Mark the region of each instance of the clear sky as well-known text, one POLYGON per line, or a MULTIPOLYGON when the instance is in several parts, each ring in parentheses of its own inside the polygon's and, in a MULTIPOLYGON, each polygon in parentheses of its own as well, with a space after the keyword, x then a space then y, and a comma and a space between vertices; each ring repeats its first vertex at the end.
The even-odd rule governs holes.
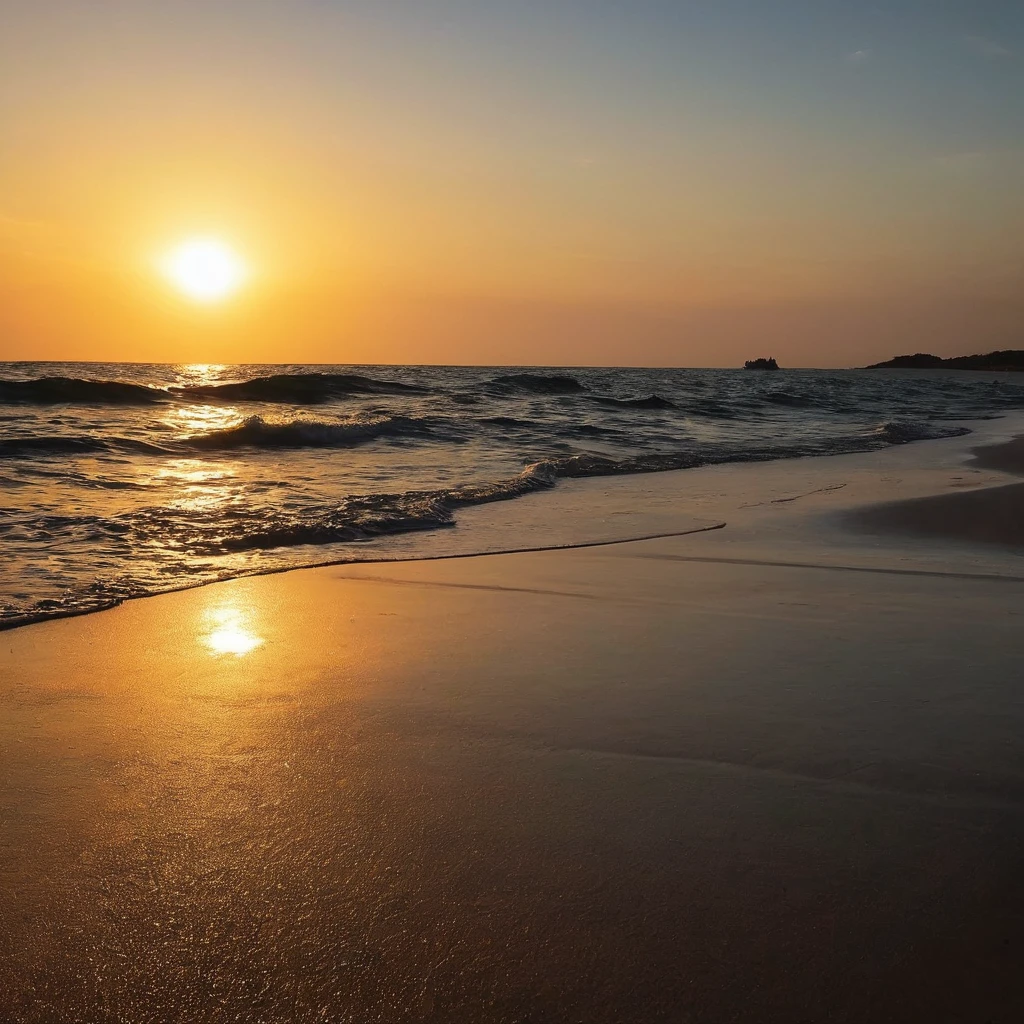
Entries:
POLYGON ((14 0, 0 5, 0 358, 716 365, 772 353, 789 365, 851 365, 905 351, 970 352, 1024 344, 1024 3, 1017 0, 129 0, 14 0), (177 292, 159 271, 161 257, 191 236, 220 238, 248 265, 246 285, 224 302, 198 303, 177 292))

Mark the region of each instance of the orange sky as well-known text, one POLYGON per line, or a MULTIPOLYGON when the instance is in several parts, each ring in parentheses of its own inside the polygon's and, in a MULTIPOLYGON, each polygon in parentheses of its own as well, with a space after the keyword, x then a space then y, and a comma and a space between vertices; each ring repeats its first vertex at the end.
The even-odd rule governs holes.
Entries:
POLYGON ((0 342, 4 358, 248 361, 732 365, 752 354, 773 353, 789 365, 850 365, 918 348, 948 354, 1021 344, 1024 231, 1018 106, 1007 100, 1022 78, 1012 44, 968 45, 970 23, 921 18, 909 40, 905 23, 803 23, 793 3, 779 3, 779 20, 761 21, 737 2, 685 23, 645 0, 628 17, 573 2, 560 9, 432 0, 374 15, 344 2, 113 2, 92 8, 59 0, 15 13, 0 38, 0 342), (155 269, 162 252, 193 234, 220 236, 246 258, 253 275, 242 293, 217 306, 198 306, 175 292, 155 269))

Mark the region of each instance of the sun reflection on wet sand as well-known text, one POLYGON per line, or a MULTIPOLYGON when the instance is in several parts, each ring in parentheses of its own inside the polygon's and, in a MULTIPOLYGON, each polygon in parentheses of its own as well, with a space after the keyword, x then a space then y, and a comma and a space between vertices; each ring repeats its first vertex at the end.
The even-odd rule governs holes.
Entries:
POLYGON ((201 640, 214 655, 233 655, 237 657, 243 657, 264 643, 264 639, 253 632, 249 626, 247 613, 234 605, 222 605, 207 610, 204 616, 207 626, 214 627, 201 636, 201 640))

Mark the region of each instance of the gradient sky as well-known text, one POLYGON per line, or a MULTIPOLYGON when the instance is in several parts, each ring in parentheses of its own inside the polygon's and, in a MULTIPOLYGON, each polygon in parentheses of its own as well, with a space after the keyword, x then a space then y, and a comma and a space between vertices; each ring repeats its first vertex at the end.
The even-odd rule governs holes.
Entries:
POLYGON ((850 365, 918 349, 950 354, 1024 345, 1024 4, 1017 0, 457 0, 48 0, 0 5, 0 357, 150 360, 733 365, 752 355, 773 354, 788 365, 850 365), (250 287, 223 306, 199 307, 171 292, 153 265, 174 242, 196 233, 220 235, 252 263, 250 287))

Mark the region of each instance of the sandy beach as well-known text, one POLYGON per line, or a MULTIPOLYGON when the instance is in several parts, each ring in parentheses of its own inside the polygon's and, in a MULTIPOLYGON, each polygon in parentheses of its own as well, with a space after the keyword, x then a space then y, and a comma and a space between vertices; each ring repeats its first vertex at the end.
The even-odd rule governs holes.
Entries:
POLYGON ((569 483, 552 494, 470 511, 467 516, 573 515, 573 502, 600 495, 607 520, 640 501, 660 525, 702 532, 600 547, 450 559, 338 566, 244 579, 127 603, 110 611, 0 633, 0 1020, 14 1022, 716 1022, 1017 1021, 1023 1006, 1024 703, 1020 690, 1024 573, 1020 418, 979 424, 973 435, 872 453, 569 483))
POLYGON ((0 1024, 1024 1024, 1024 58, 1024 0, 882 3, 450 0, 0 2, 0 1024))

